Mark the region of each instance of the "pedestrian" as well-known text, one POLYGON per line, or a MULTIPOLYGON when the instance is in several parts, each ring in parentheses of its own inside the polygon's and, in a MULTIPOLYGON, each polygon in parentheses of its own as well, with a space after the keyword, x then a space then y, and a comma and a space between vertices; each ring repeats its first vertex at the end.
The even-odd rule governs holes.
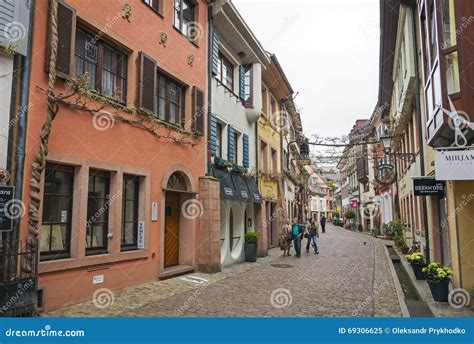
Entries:
POLYGON ((292 230, 289 219, 288 221, 287 219, 282 232, 280 235, 280 247, 284 252, 284 256, 290 256, 290 252, 292 237, 292 230))
POLYGON ((301 241, 303 236, 303 232, 302 228, 297 222, 297 218, 293 218, 292 233, 293 241, 296 257, 300 258, 301 256, 301 241))
POLYGON ((319 254, 318 246, 317 243, 319 236, 319 230, 318 225, 314 218, 312 218, 310 222, 309 229, 309 235, 306 247, 306 252, 309 252, 310 244, 314 247, 314 250, 315 254, 319 254))
POLYGON ((321 227, 322 233, 325 233, 326 222, 326 218, 324 214, 322 214, 320 220, 321 227))

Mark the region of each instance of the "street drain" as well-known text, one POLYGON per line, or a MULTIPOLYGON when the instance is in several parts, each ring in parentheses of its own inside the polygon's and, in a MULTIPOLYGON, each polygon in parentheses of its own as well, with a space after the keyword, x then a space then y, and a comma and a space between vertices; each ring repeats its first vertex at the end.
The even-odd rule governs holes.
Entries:
POLYGON ((270 264, 270 266, 277 268, 292 268, 293 266, 294 265, 286 264, 281 264, 277 263, 275 264, 270 264))

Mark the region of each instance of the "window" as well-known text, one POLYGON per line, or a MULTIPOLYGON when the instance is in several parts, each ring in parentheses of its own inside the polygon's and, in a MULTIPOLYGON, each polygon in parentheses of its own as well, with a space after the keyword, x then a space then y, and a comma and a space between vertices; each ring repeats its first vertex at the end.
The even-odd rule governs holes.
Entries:
POLYGON ((98 254, 107 252, 107 243, 108 225, 109 209, 110 205, 109 196, 110 174, 107 172, 95 170, 91 170, 89 177, 87 213, 86 234, 86 254, 98 254))
POLYGON ((222 158, 222 124, 218 123, 216 125, 216 153, 218 157, 222 158))
POLYGON ((277 152, 276 150, 272 148, 271 151, 271 162, 272 166, 271 167, 272 173, 277 173, 277 152))
POLYGON ((244 98, 243 103, 245 107, 252 107, 253 103, 253 99, 252 95, 253 89, 253 72, 252 65, 248 65, 244 67, 244 89, 245 87, 244 98))
POLYGON ((174 0, 174 26, 184 35, 194 41, 196 37, 196 28, 194 27, 195 23, 195 7, 192 1, 188 0, 174 0))
POLYGON ((182 126, 184 119, 184 86, 167 77, 162 74, 158 73, 157 80, 158 78, 157 97, 158 118, 164 121, 177 125, 182 126))
POLYGON ((458 55, 457 51, 454 51, 445 55, 444 54, 446 65, 446 75, 447 91, 448 95, 455 93, 460 92, 459 68, 458 55))
POLYGON ((267 144, 263 141, 261 141, 260 148, 260 154, 262 163, 261 164, 262 170, 263 172, 267 172, 268 170, 268 159, 267 144))
POLYGON ((217 79, 221 81, 223 85, 229 89, 229 90, 233 91, 233 73, 234 67, 231 62, 228 61, 223 55, 219 53, 218 63, 219 65, 218 70, 217 79))
POLYGON ((160 12, 160 0, 143 0, 147 5, 153 9, 158 12, 160 12))
POLYGON ((442 42, 441 47, 443 50, 457 45, 455 16, 454 5, 454 0, 441 0, 441 8, 442 30, 442 42))
POLYGON ((268 116, 268 93, 267 89, 263 87, 262 90, 262 110, 264 114, 268 116))
POLYGON ((46 168, 44 186, 43 206, 40 239, 40 256, 41 260, 45 260, 70 257, 71 223, 73 195, 73 189, 74 171, 73 167, 48 164, 46 168))
POLYGON ((277 107, 275 98, 272 96, 271 95, 270 102, 270 112, 271 110, 270 116, 269 114, 270 119, 276 120, 277 112, 277 107))
POLYGON ((82 75, 86 73, 89 75, 88 84, 89 88, 96 91, 105 96, 113 98, 122 103, 126 102, 126 83, 127 55, 106 44, 89 34, 79 28, 76 32, 75 63, 75 75, 82 75))
POLYGON ((137 247, 138 225, 139 194, 139 177, 135 176, 128 176, 124 175, 123 183, 122 204, 122 220, 121 245, 122 251, 136 249, 137 247))

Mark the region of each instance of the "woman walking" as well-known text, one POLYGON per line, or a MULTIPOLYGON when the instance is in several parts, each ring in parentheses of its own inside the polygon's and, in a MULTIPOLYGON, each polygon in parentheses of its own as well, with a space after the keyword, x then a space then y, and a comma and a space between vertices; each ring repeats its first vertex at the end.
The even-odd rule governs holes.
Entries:
POLYGON ((293 240, 295 251, 296 257, 300 258, 301 256, 301 240, 303 235, 303 231, 301 226, 297 223, 297 218, 294 218, 293 221, 292 230, 293 240))

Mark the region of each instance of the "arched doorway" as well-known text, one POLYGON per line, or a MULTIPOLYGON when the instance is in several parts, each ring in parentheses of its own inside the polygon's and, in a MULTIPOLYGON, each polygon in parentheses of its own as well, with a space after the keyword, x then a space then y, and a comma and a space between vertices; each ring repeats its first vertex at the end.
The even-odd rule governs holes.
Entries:
POLYGON ((180 231, 182 219, 181 208, 182 201, 181 193, 188 191, 187 177, 181 172, 174 172, 169 178, 166 186, 165 199, 165 222, 164 245, 164 267, 168 267, 178 265, 180 264, 180 231))

